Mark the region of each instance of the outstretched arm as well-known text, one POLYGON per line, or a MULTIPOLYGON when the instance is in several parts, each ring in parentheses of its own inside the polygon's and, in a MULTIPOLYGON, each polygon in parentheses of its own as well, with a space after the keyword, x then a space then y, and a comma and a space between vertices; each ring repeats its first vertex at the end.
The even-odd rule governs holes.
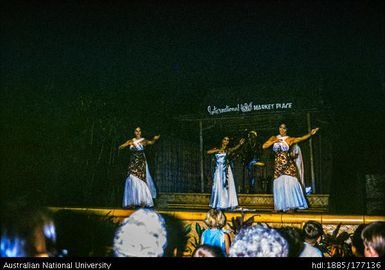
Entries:
POLYGON ((217 148, 213 148, 209 150, 208 149, 207 154, 213 154, 218 153, 222 150, 217 148))
POLYGON ((125 148, 133 144, 133 141, 131 140, 129 140, 124 143, 125 144, 120 145, 118 149, 120 150, 125 148))
POLYGON ((236 146, 229 149, 229 152, 232 152, 237 150, 245 143, 245 139, 243 137, 236 146))
POLYGON ((275 136, 273 136, 269 138, 262 146, 263 149, 267 149, 268 148, 275 143, 279 141, 279 139, 275 136))
POLYGON ((160 135, 155 135, 157 136, 154 136, 152 140, 146 140, 146 145, 153 145, 158 139, 159 141, 160 135))
POLYGON ((304 141, 308 139, 313 135, 316 134, 319 129, 320 128, 315 128, 313 129, 307 134, 301 137, 299 137, 293 138, 293 140, 290 145, 298 143, 304 141))

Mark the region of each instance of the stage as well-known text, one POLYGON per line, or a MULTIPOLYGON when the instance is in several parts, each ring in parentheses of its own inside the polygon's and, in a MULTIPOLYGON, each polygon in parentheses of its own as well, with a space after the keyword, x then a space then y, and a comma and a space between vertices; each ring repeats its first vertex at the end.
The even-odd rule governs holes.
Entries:
MULTIPOLYGON (((210 193, 160 193, 156 201, 156 208, 161 209, 189 209, 208 210, 208 207, 210 199, 210 193)), ((247 212, 272 212, 274 208, 273 194, 238 194, 239 208, 237 209, 247 212)), ((301 213, 325 213, 329 212, 329 194, 317 194, 306 196, 310 208, 305 210, 300 210, 301 213)))

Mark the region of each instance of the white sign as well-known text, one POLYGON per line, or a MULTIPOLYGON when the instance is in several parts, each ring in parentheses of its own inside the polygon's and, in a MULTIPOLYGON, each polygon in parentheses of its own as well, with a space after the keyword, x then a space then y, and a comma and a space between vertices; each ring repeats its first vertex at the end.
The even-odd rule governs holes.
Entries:
POLYGON ((293 107, 293 103, 289 102, 280 103, 258 104, 253 104, 253 102, 248 102, 250 103, 240 103, 234 106, 225 105, 227 106, 221 108, 217 108, 219 107, 208 105, 207 110, 210 115, 214 115, 232 112, 241 112, 243 113, 255 111, 277 110, 281 110, 292 109, 293 107))

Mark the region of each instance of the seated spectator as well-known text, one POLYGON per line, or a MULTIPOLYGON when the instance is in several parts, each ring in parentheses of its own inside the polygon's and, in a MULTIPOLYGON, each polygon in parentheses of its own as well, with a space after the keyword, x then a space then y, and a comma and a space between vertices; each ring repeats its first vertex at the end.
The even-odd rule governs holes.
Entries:
POLYGON ((54 223, 49 212, 44 208, 36 206, 32 203, 27 203, 13 202, 1 207, 1 229, 0 252, 0 257, 47 257, 56 256, 56 250, 55 246, 56 242, 56 233, 54 223))
POLYGON ((166 226, 166 230, 168 233, 167 242, 167 246, 164 253, 163 257, 183 257, 183 254, 186 248, 187 243, 189 239, 185 232, 183 223, 181 220, 170 214, 162 214, 163 219, 164 218, 166 226))
POLYGON ((192 255, 192 257, 225 257, 222 250, 218 247, 206 245, 200 245, 202 246, 198 246, 194 251, 192 255))
POLYGON ((242 229, 235 237, 234 241, 230 248, 230 257, 288 257, 288 243, 275 229, 267 228, 257 225, 258 226, 253 226, 242 229))
POLYGON ((321 224, 315 221, 307 221, 303 227, 303 235, 305 240, 304 244, 305 246, 299 257, 323 257, 323 254, 320 249, 316 247, 321 239, 323 234, 324 234, 323 229, 321 224))
POLYGON ((352 254, 356 257, 364 257, 364 249, 365 249, 363 241, 361 237, 362 232, 366 225, 367 224, 360 224, 356 229, 351 237, 351 246, 352 254))
POLYGON ((299 257, 304 248, 304 241, 302 233, 302 230, 301 230, 297 228, 287 227, 283 227, 279 229, 278 228, 279 233, 283 236, 288 243, 289 248, 288 257, 299 257))
POLYGON ((222 211, 218 209, 211 209, 207 212, 205 222, 208 227, 203 233, 201 237, 201 245, 207 245, 217 247, 222 250, 224 256, 228 255, 230 247, 230 236, 223 228, 226 224, 226 218, 222 211))
POLYGON ((139 209, 125 219, 116 232, 113 245, 114 254, 118 257, 163 257, 167 244, 167 234, 165 221, 161 215, 150 209, 139 209))
POLYGON ((384 257, 385 255, 385 222, 378 222, 380 221, 371 223, 364 228, 362 232, 361 237, 362 237, 365 249, 364 250, 364 256, 367 257, 384 257))

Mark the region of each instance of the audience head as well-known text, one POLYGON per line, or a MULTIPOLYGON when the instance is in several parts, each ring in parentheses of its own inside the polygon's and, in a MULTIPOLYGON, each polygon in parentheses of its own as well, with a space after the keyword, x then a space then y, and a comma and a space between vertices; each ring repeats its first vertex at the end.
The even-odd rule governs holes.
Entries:
POLYGON ((361 236, 365 247, 364 252, 365 257, 381 257, 385 256, 385 222, 373 222, 366 226, 363 230, 361 236))
POLYGON ((47 257, 56 255, 56 250, 55 246, 56 242, 56 233, 55 226, 50 214, 47 209, 31 204, 24 205, 17 203, 10 203, 1 210, 1 229, 0 252, 0 257, 47 257))
POLYGON ((149 209, 139 209, 123 221, 121 225, 117 230, 115 235, 113 247, 115 256, 120 257, 162 257, 167 244, 167 236, 166 225, 163 217, 154 211, 149 209))
POLYGON ((210 228, 221 228, 225 226, 226 224, 226 218, 222 211, 218 209, 211 209, 207 212, 205 222, 210 228))
POLYGON ((298 229, 299 228, 287 227, 283 227, 278 230, 280 234, 284 237, 288 244, 289 251, 288 252, 288 257, 299 257, 304 248, 304 238, 303 240, 302 230, 298 229))
POLYGON ((168 232, 167 237, 167 246, 164 253, 163 257, 182 257, 186 247, 189 237, 186 235, 184 226, 183 221, 170 214, 162 214, 166 224, 166 231, 168 232))
POLYGON ((351 237, 351 241, 352 247, 351 245, 352 252, 355 257, 364 257, 364 249, 365 249, 363 241, 361 237, 362 232, 366 225, 367 224, 360 224, 356 229, 351 237))
POLYGON ((207 245, 201 245, 196 248, 192 255, 192 257, 224 257, 224 255, 221 249, 218 247, 207 245))
POLYGON ((230 249, 230 257, 288 257, 288 243, 275 229, 267 228, 258 225, 244 228, 236 235, 233 243, 230 249))
POLYGON ((320 239, 324 233, 322 226, 319 222, 313 221, 309 221, 305 223, 303 227, 303 235, 305 239, 305 241, 313 245, 315 245, 320 239))

